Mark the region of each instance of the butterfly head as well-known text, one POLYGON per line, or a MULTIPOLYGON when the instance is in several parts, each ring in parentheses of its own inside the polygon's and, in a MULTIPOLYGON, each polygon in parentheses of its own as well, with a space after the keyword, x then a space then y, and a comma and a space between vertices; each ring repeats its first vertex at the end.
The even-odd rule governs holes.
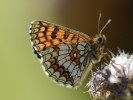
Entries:
POLYGON ((106 42, 106 36, 103 34, 98 34, 95 38, 96 43, 101 46, 104 46, 106 42))

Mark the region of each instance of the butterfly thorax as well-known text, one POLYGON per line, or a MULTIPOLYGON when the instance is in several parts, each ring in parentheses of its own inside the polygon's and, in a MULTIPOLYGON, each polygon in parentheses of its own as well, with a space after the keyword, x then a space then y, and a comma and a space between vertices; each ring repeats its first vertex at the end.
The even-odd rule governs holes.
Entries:
POLYGON ((88 48, 91 48, 91 51, 90 50, 88 54, 92 53, 91 54, 90 58, 93 59, 93 64, 95 61, 95 63, 99 61, 100 61, 101 57, 102 59, 103 54, 104 46, 106 42, 106 38, 105 35, 101 34, 97 34, 94 38, 90 39, 89 43, 88 48))
POLYGON ((100 61, 103 56, 103 51, 104 53, 103 49, 104 51, 104 46, 106 42, 106 38, 104 34, 98 34, 92 39, 93 41, 93 48, 92 52, 94 52, 95 63, 100 61))

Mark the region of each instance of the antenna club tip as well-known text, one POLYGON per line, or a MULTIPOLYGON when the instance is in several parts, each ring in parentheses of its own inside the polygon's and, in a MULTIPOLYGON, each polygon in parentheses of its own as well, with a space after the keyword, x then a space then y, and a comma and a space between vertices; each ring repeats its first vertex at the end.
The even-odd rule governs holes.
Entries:
POLYGON ((99 13, 102 13, 102 10, 99 10, 99 13))
POLYGON ((100 18, 102 15, 102 13, 100 11, 99 14, 100 18))
POLYGON ((109 19, 108 22, 109 24, 111 21, 111 19, 109 19))

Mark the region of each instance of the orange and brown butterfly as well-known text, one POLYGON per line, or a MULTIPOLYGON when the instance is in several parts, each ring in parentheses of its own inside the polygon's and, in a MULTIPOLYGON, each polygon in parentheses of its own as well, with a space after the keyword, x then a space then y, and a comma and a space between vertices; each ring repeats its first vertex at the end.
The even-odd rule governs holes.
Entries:
MULTIPOLYGON (((30 38, 34 52, 41 61, 42 67, 45 73, 57 83, 64 86, 71 87, 75 87, 80 86, 82 82, 87 74, 91 69, 93 65, 99 62, 103 56, 103 52, 104 46, 106 39, 105 35, 101 34, 101 32, 99 32, 96 36, 92 37, 87 36, 83 33, 58 25, 42 21, 33 21, 30 26, 30 38)), ((111 21, 109 19, 105 26, 111 21)))

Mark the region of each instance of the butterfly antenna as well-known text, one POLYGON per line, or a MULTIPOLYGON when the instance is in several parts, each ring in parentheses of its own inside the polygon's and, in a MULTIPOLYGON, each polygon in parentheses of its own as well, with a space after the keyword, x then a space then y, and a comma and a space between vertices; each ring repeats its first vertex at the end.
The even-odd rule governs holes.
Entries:
POLYGON ((109 19, 101 30, 100 33, 102 33, 102 32, 105 28, 111 21, 111 19, 109 19))
POLYGON ((98 23, 98 34, 99 32, 100 26, 100 22, 102 15, 101 11, 99 14, 98 23))

